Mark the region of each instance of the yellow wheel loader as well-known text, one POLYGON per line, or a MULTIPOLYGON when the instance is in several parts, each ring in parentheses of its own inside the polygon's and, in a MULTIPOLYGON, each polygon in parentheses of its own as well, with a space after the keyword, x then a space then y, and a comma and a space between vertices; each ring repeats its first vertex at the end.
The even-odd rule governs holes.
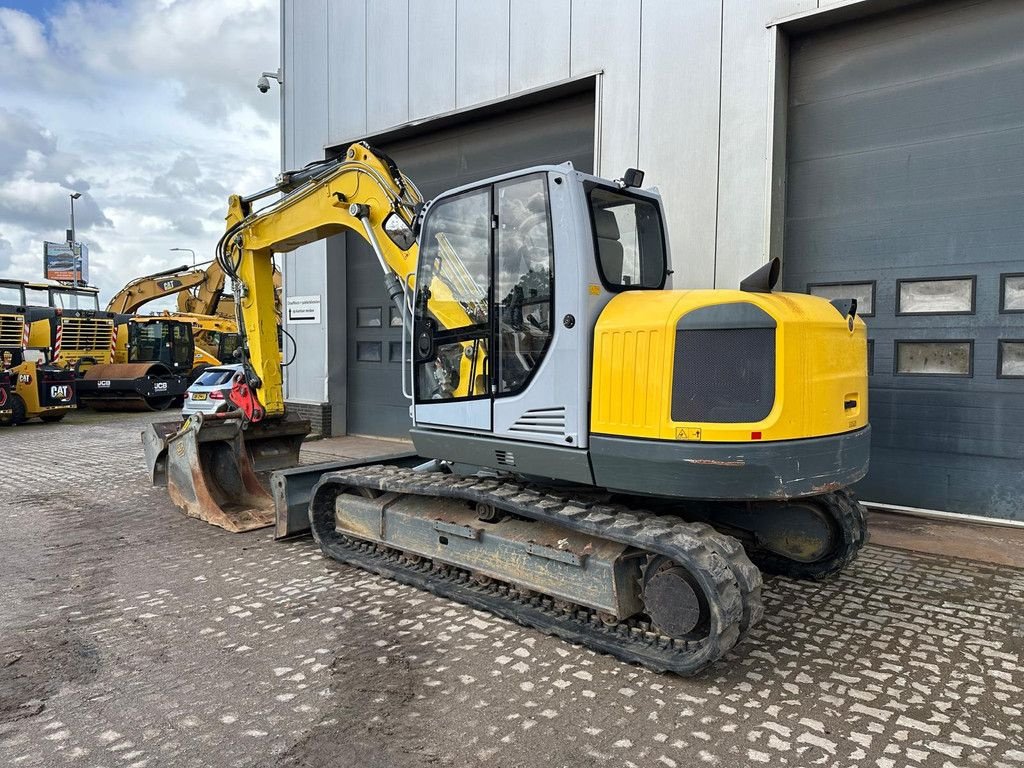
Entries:
POLYGON ((49 359, 49 350, 28 347, 29 330, 34 314, 52 313, 49 309, 0 304, 0 425, 7 426, 20 424, 27 420, 37 418, 46 422, 60 421, 68 412, 77 408, 77 388, 73 371, 52 364, 49 359))
POLYGON ((410 400, 416 459, 354 466, 324 473, 310 492, 309 524, 325 555, 656 670, 691 674, 722 658, 763 616, 760 570, 818 579, 837 573, 855 558, 866 539, 865 513, 848 488, 866 473, 869 453, 865 327, 853 302, 773 292, 780 265, 773 261, 743 281, 739 290, 671 290, 668 241, 660 197, 640 187, 642 174, 632 168, 616 182, 578 172, 569 164, 530 168, 450 190, 427 203, 392 161, 359 142, 339 158, 284 175, 276 186, 247 198, 233 197, 217 257, 236 287, 242 320, 244 374, 238 374, 230 398, 237 408, 218 421, 193 419, 172 433, 153 431, 143 436, 151 471, 186 513, 239 530, 271 507, 244 446, 251 432, 287 426, 273 310, 272 256, 347 230, 364 236, 380 261, 387 291, 406 318, 404 389, 410 400))

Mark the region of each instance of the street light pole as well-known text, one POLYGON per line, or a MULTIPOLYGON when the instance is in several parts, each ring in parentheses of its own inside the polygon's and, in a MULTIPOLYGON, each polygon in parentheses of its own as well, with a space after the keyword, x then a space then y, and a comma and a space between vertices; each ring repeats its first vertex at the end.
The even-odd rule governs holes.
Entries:
POLYGON ((168 249, 171 251, 189 251, 192 255, 192 262, 193 270, 196 266, 196 252, 190 248, 185 248, 176 247, 168 249))
MULTIPOLYGON (((71 255, 73 282, 73 286, 76 290, 79 285, 78 277, 79 273, 79 263, 76 259, 74 247, 76 239, 74 216, 74 200, 81 198, 81 193, 75 192, 69 193, 70 201, 70 237, 69 244, 71 255)), ((73 295, 73 303, 77 309, 77 289, 73 295)))

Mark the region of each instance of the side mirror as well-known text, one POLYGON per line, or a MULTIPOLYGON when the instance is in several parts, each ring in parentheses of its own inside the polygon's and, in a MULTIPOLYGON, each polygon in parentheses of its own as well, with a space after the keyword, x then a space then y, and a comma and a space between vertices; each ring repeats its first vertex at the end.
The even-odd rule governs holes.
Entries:
POLYGON ((621 179, 618 181, 620 188, 638 188, 642 185, 645 175, 644 171, 634 168, 628 168, 621 179))

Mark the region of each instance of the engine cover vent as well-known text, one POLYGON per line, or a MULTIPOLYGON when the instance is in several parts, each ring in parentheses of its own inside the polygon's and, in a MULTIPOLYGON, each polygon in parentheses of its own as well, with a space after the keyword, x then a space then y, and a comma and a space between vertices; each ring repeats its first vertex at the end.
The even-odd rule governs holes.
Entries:
POLYGON ((736 303, 700 308, 684 315, 677 324, 672 393, 672 419, 676 422, 733 423, 760 422, 772 411, 775 399, 776 343, 776 324, 774 319, 760 308, 748 303, 736 303))
POLYGON ((553 435, 564 435, 566 423, 566 408, 564 406, 528 410, 510 427, 510 431, 538 434, 553 435))

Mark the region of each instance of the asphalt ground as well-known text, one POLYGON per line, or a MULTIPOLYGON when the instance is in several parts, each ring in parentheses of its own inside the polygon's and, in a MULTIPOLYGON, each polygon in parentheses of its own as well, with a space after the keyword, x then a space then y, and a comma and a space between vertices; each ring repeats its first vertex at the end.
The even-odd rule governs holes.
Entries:
POLYGON ((766 618, 734 652, 696 679, 655 674, 424 593, 325 560, 310 539, 276 544, 269 530, 233 535, 181 515, 146 478, 138 435, 150 416, 80 413, 57 425, 28 424, 0 432, 0 764, 15 766, 607 766, 992 766, 1024 766, 1024 571, 871 546, 841 578, 823 585, 773 578, 765 583, 766 618))

